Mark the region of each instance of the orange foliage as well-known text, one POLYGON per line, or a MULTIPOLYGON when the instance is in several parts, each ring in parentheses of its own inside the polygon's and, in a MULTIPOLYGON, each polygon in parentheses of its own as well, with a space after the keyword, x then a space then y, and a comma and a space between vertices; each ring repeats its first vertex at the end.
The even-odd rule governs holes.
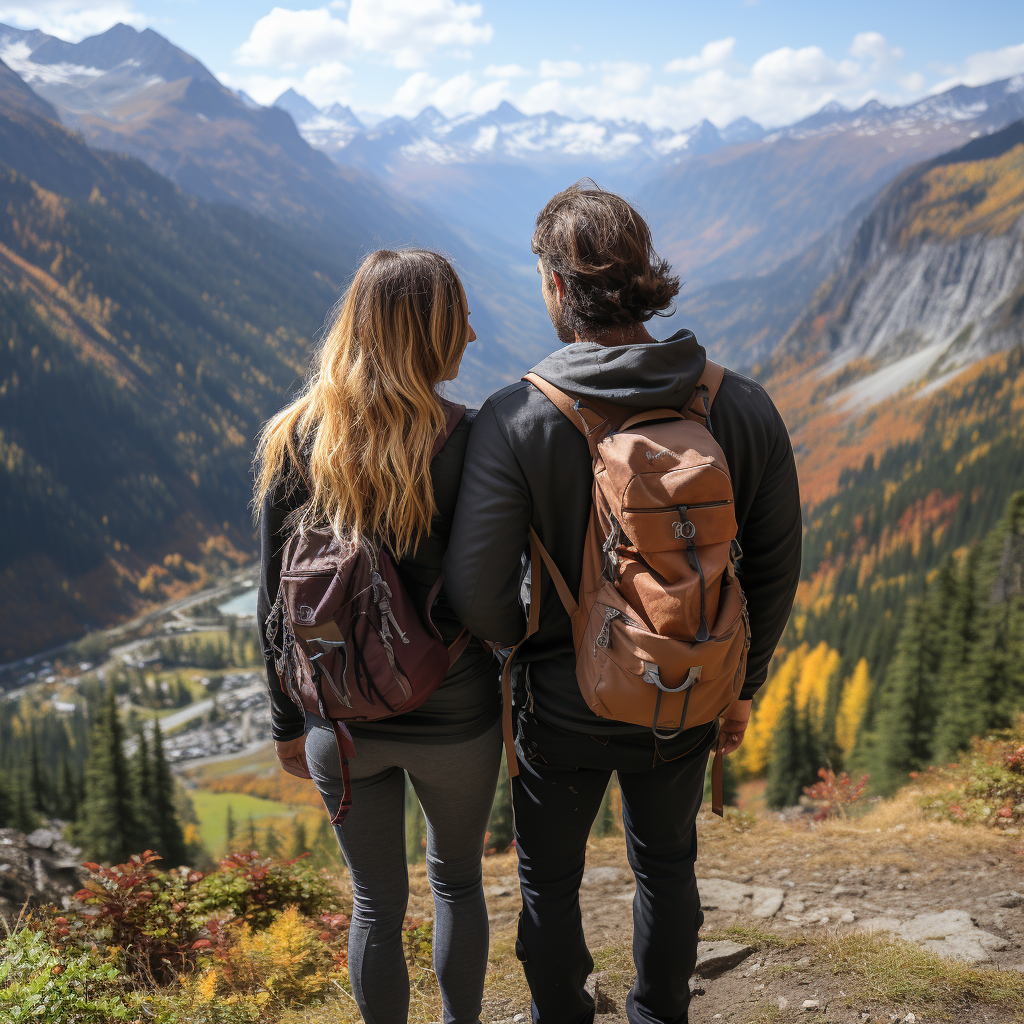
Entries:
POLYGON ((316 787, 312 781, 296 777, 281 771, 276 770, 271 774, 235 773, 215 778, 203 783, 203 788, 215 792, 221 792, 245 794, 279 802, 322 807, 322 800, 316 787))

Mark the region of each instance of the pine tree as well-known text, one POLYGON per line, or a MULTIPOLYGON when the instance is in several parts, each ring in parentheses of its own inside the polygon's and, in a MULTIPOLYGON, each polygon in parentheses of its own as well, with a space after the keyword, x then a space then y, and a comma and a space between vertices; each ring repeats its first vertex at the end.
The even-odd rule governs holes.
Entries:
POLYGON ((505 850, 510 846, 514 837, 510 782, 504 753, 503 752, 495 796, 487 828, 489 835, 486 846, 499 850, 505 850))
POLYGON ((802 717, 797 707, 795 686, 790 686, 772 740, 772 754, 768 768, 766 794, 767 805, 774 808, 782 808, 797 804, 805 783, 806 766, 804 762, 804 741, 802 717))
POLYGON ((977 566, 980 549, 976 546, 968 555, 957 583, 956 597, 951 607, 945 635, 939 675, 940 707, 935 730, 933 756, 937 762, 950 762, 959 751, 967 747, 972 737, 982 732, 985 726, 986 710, 982 700, 982 689, 970 670, 978 638, 976 584, 977 566))
POLYGON ((909 773, 930 763, 935 719, 936 666, 940 652, 927 597, 908 604, 894 659, 887 674, 877 721, 878 742, 877 751, 878 763, 873 774, 874 786, 883 794, 892 792, 907 781, 909 773))
POLYGON ((262 852, 269 857, 275 858, 280 856, 282 848, 281 838, 272 824, 268 824, 265 832, 262 852))
POLYGON ((613 808, 613 784, 611 778, 607 786, 591 830, 592 835, 599 837, 610 835, 615 831, 615 820, 613 808))
POLYGON ((51 809, 50 788, 45 777, 41 762, 36 728, 34 724, 30 724, 30 743, 29 756, 30 780, 29 785, 33 811, 40 813, 45 813, 51 809))
POLYGON ((187 859, 187 848, 184 834, 175 804, 175 782, 164 752, 162 732, 158 718, 154 718, 150 756, 151 770, 151 801, 153 828, 153 841, 166 866, 181 866, 187 859))
POLYGON ((0 828, 13 827, 13 821, 15 809, 14 802, 12 795, 8 786, 8 782, 11 776, 10 772, 5 770, 0 776, 0 828))
POLYGON ((136 804, 140 823, 144 834, 140 836, 140 842, 147 847, 157 846, 155 820, 151 814, 153 789, 152 763, 144 726, 139 722, 136 734, 136 751, 132 761, 132 765, 136 795, 136 804))
POLYGON ((66 754, 61 758, 60 777, 56 802, 57 815, 62 819, 69 822, 77 821, 80 799, 79 782, 71 762, 66 754))
POLYGON ((425 858, 425 853, 423 841, 426 835, 426 825, 422 810, 411 782, 406 775, 405 803, 406 841, 407 862, 411 864, 422 862, 425 858))
POLYGON ((247 819, 245 834, 245 840, 247 852, 257 851, 258 847, 258 842, 256 832, 254 819, 251 813, 247 819))
POLYGON ((225 828, 226 834, 226 851, 229 853, 234 851, 234 840, 236 832, 236 823, 234 818, 232 805, 228 803, 226 814, 225 828))
POLYGON ((31 786, 31 778, 28 772, 23 771, 18 773, 13 803, 13 811, 11 827, 28 834, 40 824, 34 809, 34 798, 31 786))
POLYGON ((80 820, 75 829, 76 840, 89 858, 102 862, 116 863, 125 861, 132 853, 139 852, 139 824, 133 805, 133 782, 130 769, 123 750, 123 736, 113 684, 106 687, 102 705, 97 714, 90 741, 86 773, 86 791, 80 820))
POLYGON ((309 847, 307 833, 307 829, 304 821, 300 818, 295 820, 293 828, 290 855, 292 859, 296 858, 309 851, 309 847))

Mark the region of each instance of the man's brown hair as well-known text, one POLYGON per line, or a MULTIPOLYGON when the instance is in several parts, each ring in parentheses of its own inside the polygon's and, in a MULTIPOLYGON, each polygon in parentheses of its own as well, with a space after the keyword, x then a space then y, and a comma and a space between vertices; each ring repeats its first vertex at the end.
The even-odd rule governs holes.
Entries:
POLYGON ((612 329, 646 321, 655 315, 664 315, 680 288, 679 277, 672 274, 670 265, 654 251, 650 229, 643 217, 627 200, 584 179, 551 198, 537 218, 531 246, 547 272, 556 271, 563 280, 562 310, 568 326, 582 337, 598 335, 612 329))

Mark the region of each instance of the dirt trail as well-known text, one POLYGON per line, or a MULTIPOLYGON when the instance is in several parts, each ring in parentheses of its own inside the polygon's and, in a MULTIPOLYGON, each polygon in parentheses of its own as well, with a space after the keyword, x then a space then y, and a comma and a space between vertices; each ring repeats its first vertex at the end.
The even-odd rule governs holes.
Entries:
MULTIPOLYGON (((806 821, 701 818, 698 872, 706 920, 702 937, 752 947, 732 952, 741 962, 696 979, 691 1021, 776 1022, 811 1020, 841 1022, 952 1021, 1010 1023, 1024 1004, 976 997, 972 991, 1007 978, 1020 989, 1024 967, 1024 861, 1020 839, 984 828, 925 821, 910 796, 898 803, 885 805, 858 821, 814 825, 806 821), (898 957, 881 937, 911 940, 898 957), (940 954, 942 961, 915 961, 921 948, 940 954), (966 971, 959 966, 965 959, 981 971, 966 971)), ((595 955, 601 1024, 624 1022, 624 996, 633 979, 629 948, 632 936, 631 903, 634 885, 620 837, 591 841, 581 899, 589 944, 595 955)), ((527 1009, 527 996, 512 951, 515 921, 520 906, 512 854, 485 860, 485 883, 492 928, 493 981, 488 986, 484 1021, 511 1023, 527 1009)), ((414 870, 417 912, 431 913, 421 868, 414 870)))

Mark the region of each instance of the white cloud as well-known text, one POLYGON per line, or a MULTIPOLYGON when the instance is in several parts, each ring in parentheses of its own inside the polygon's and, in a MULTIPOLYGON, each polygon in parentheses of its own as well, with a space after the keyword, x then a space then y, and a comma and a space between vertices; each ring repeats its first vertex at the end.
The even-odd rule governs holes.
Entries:
POLYGON ((969 56, 959 68, 944 68, 949 77, 932 88, 931 92, 940 92, 957 84, 975 86, 1011 77, 1024 72, 1024 43, 1007 46, 998 50, 981 52, 969 56))
POLYGON ((502 101, 511 98, 510 82, 505 79, 480 83, 472 72, 465 72, 443 81, 423 71, 413 73, 396 91, 388 109, 388 113, 411 117, 420 112, 425 106, 433 105, 449 117, 466 112, 480 114, 492 110, 502 101))
POLYGON ((665 70, 669 72, 699 72, 722 66, 731 60, 736 41, 734 37, 729 37, 724 39, 710 42, 703 47, 699 55, 686 58, 677 58, 666 65, 665 70))
POLYGON ((242 64, 288 68, 363 53, 375 55, 399 67, 423 67, 429 55, 440 49, 465 48, 489 41, 493 34, 492 25, 477 23, 483 14, 482 4, 461 3, 456 0, 350 0, 347 21, 331 13, 337 7, 293 10, 276 7, 254 24, 249 36, 236 52, 236 59, 242 64))
POLYGON ((46 33, 68 41, 77 42, 86 37, 101 33, 118 23, 124 23, 140 29, 146 25, 146 18, 135 10, 130 0, 103 0, 97 3, 84 3, 80 0, 30 0, 22 3, 0 3, 0 22, 23 29, 39 29, 46 33))
POLYGON ((488 65, 483 72, 486 77, 499 78, 510 78, 527 76, 531 74, 529 71, 517 64, 513 63, 502 65, 488 65))
POLYGON ((584 68, 580 63, 570 60, 562 60, 556 61, 544 59, 540 61, 539 70, 540 77, 546 79, 570 78, 581 76, 584 72, 584 68))
POLYGON ((829 57, 819 46, 809 46, 799 49, 782 47, 759 58, 751 68, 751 78, 755 81, 786 89, 810 86, 839 85, 851 83, 862 74, 862 66, 853 60, 836 61, 829 57))
POLYGON ((859 33, 855 36, 848 53, 853 57, 860 60, 871 59, 876 71, 883 72, 891 71, 902 59, 904 55, 903 50, 899 47, 891 46, 882 34, 872 31, 859 33))
POLYGON ((602 84, 606 89, 619 93, 637 93, 646 85, 649 78, 651 69, 648 64, 624 61, 617 62, 605 62, 600 65, 602 73, 601 80, 602 84))
POLYGON ((322 108, 336 102, 349 103, 352 99, 351 91, 355 78, 353 70, 342 63, 328 61, 314 66, 301 75, 234 74, 229 72, 218 73, 217 77, 230 88, 244 91, 260 104, 269 105, 283 92, 291 87, 311 101, 314 105, 322 108))

